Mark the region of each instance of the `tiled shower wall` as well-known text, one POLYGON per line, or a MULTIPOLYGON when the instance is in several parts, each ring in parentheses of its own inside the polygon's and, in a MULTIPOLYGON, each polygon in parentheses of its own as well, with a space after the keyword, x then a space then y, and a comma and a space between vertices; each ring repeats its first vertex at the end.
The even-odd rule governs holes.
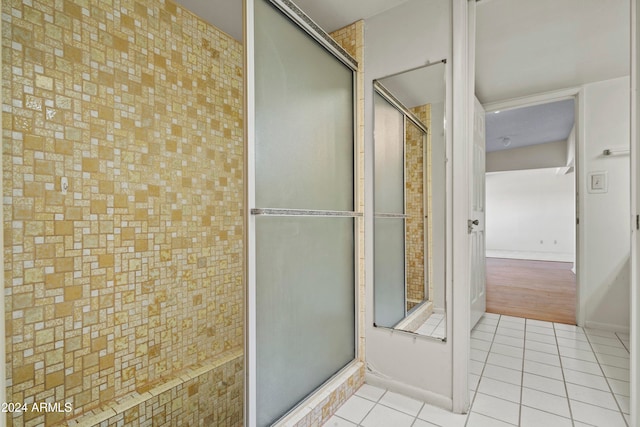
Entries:
MULTIPOLYGON (((427 240, 426 248, 433 248, 433 235, 432 230, 433 226, 432 197, 431 193, 432 183, 432 173, 431 142, 432 138, 431 117, 431 103, 411 108, 412 113, 427 127, 426 148, 421 155, 415 153, 417 157, 415 161, 410 160, 411 168, 419 169, 423 174, 426 173, 426 179, 423 178, 423 187, 426 183, 426 188, 423 188, 420 202, 422 207, 422 217, 426 216, 426 221, 421 225, 426 228, 426 236, 423 231, 421 235, 422 252, 420 256, 423 264, 426 255, 427 266, 432 266, 432 253, 427 250, 425 255, 425 248, 424 241, 425 236, 427 240), (424 212, 424 200, 426 197, 426 212, 424 212)), ((426 272, 428 287, 428 299, 433 300, 433 268, 429 268, 426 272)), ((407 202, 412 204, 415 202, 409 201, 407 202)), ((424 281, 424 272, 422 278, 424 281)))
POLYGON ((421 130, 407 119, 405 133, 405 151, 405 176, 406 214, 407 214, 405 234, 406 249, 407 311, 421 303, 425 298, 425 248, 424 241, 426 223, 425 219, 424 166, 425 139, 421 130))
POLYGON ((52 425, 74 417, 89 426, 102 420, 104 425, 125 421, 127 425, 162 425, 177 420, 210 421, 212 425, 242 425, 243 277, 243 221, 242 48, 239 43, 168 0, 2 0, 4 231, 7 381, 8 402, 71 402, 73 412, 8 414, 9 425, 52 425))

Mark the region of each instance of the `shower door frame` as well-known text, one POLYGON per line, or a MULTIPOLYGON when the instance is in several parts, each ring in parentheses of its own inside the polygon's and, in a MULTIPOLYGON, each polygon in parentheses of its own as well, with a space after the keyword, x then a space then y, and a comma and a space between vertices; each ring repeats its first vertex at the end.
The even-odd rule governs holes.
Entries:
MULTIPOLYGON (((255 209, 255 125, 256 121, 255 102, 255 28, 254 1, 266 1, 272 4, 287 18, 310 36, 322 47, 352 71, 352 96, 353 110, 352 131, 353 151, 353 213, 347 216, 353 217, 354 309, 354 358, 319 387, 285 414, 282 418, 301 407, 325 385, 346 371, 360 359, 358 314, 360 305, 359 286, 360 277, 359 238, 362 228, 363 213, 358 208, 361 192, 358 186, 358 169, 357 130, 358 125, 357 102, 357 77, 358 63, 328 34, 290 0, 243 0, 245 100, 245 131, 244 170, 243 175, 245 184, 244 213, 245 236, 244 241, 245 276, 244 332, 245 352, 244 369, 244 426, 255 427, 257 418, 257 408, 256 404, 257 386, 256 374, 257 360, 256 345, 257 341, 256 328, 257 311, 256 296, 256 216, 267 214, 283 214, 292 213, 285 210, 276 213, 274 209, 255 209)), ((340 216, 338 212, 327 211, 327 216, 340 216)))

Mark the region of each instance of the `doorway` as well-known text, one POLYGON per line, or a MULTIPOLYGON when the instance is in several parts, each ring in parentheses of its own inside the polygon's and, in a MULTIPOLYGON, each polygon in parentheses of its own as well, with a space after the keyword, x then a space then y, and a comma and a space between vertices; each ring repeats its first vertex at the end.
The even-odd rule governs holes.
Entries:
POLYGON ((554 99, 532 105, 518 105, 511 108, 493 109, 486 114, 487 171, 486 180, 486 246, 487 312, 505 315, 570 324, 576 324, 576 164, 575 98, 571 97, 566 99, 554 99))

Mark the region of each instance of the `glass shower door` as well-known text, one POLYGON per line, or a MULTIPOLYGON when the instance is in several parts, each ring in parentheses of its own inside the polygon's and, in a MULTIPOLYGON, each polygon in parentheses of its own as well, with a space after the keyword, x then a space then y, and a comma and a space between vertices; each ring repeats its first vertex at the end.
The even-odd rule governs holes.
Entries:
POLYGON ((248 16, 253 25, 248 38, 249 115, 248 156, 249 169, 248 192, 249 274, 248 317, 249 425, 270 426, 355 358, 355 219, 358 215, 354 210, 354 69, 338 59, 320 42, 288 17, 299 13, 287 1, 249 0, 248 16))

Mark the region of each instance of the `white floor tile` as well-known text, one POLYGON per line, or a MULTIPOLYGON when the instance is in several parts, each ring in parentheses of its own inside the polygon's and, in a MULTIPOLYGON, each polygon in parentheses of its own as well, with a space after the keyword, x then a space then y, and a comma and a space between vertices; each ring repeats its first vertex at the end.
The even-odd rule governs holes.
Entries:
POLYGON ((573 384, 567 384, 567 391, 570 399, 614 410, 618 410, 617 404, 612 394, 609 392, 581 386, 573 384))
POLYGON ((400 394, 389 391, 380 399, 379 404, 384 405, 403 412, 414 417, 418 414, 424 403, 415 399, 404 396, 400 394))
POLYGON ((522 393, 522 405, 548 412, 565 417, 570 417, 568 401, 566 398, 527 388, 523 388, 522 393))
POLYGON ((524 345, 524 338, 522 337, 512 336, 516 334, 515 333, 511 335, 502 334, 500 330, 496 335, 493 342, 495 343, 518 347, 522 348, 524 345))
POLYGON ((490 353, 487 359, 487 363, 512 369, 518 370, 522 370, 522 358, 516 358, 495 353, 490 353))
POLYGON ((493 339, 494 335, 495 334, 486 332, 473 330, 471 333, 471 338, 479 339, 491 342, 493 339))
POLYGON ((519 386, 521 383, 522 376, 522 372, 518 370, 515 370, 493 365, 486 365, 484 371, 483 376, 519 386))
POLYGON ((559 416, 524 406, 521 409, 521 416, 520 427, 538 427, 542 426, 549 427, 572 427, 572 423, 571 419, 559 416))
POLYGON ((398 427, 410 427, 413 422, 414 418, 402 412, 377 404, 371 411, 362 422, 361 425, 365 427, 387 427, 391 426, 398 427))
POLYGON ((582 329, 576 325, 572 325, 560 323, 554 323, 554 327, 556 331, 560 330, 565 331, 578 331, 576 330, 582 331, 582 329))
POLYGON ((563 369, 570 369, 592 374, 594 375, 603 374, 598 363, 590 362, 561 356, 561 360, 563 369))
POLYGON ((615 332, 602 330, 599 329, 583 328, 584 331, 589 337, 600 336, 598 337, 616 338, 615 332))
POLYGON ((619 395, 615 395, 615 397, 619 405, 621 411, 626 414, 630 414, 630 398, 626 396, 619 395))
POLYGON ((630 365, 630 359, 621 357, 614 356, 603 354, 595 354, 598 360, 601 365, 605 365, 617 367, 627 369, 629 369, 630 365))
POLYGON ((473 360, 470 360, 469 367, 469 372, 473 374, 480 375, 482 374, 482 371, 484 367, 484 363, 482 362, 477 361, 473 360))
POLYGON ((525 360, 524 365, 524 371, 537 375, 559 380, 563 380, 562 372, 561 368, 528 360, 525 360))
POLYGON ((502 316, 500 314, 485 312, 482 317, 484 319, 498 319, 502 316))
POLYGON ((566 397, 566 392, 565 383, 562 381, 540 376, 524 372, 523 377, 523 386, 528 388, 549 393, 563 397, 566 397))
POLYGON ((464 427, 466 420, 466 415, 459 414, 455 414, 449 411, 427 404, 425 404, 418 416, 418 418, 442 427, 464 427))
POLYGON ((566 338, 557 337, 557 342, 560 347, 574 348, 587 351, 592 351, 591 345, 586 341, 577 340, 566 338))
POLYGON ((478 324, 493 325, 497 325, 499 321, 500 320, 496 317, 497 318, 488 318, 484 316, 479 320, 478 324))
POLYGON ((479 361, 480 362, 484 362, 486 359, 488 355, 488 351, 480 350, 472 348, 471 348, 470 352, 470 356, 471 360, 479 361))
POLYGON ((525 318, 505 315, 501 315, 500 320, 500 322, 513 323, 520 324, 524 325, 526 320, 525 318))
POLYGON ((555 336, 555 332, 553 328, 540 327, 536 326, 527 326, 526 331, 540 334, 544 334, 548 335, 555 336))
POLYGON ((525 343, 525 348, 531 350, 558 355, 558 349, 557 345, 553 344, 553 345, 543 343, 536 341, 527 340, 525 343))
POLYGON ((571 400, 570 402, 573 418, 578 421, 597 426, 616 427, 626 427, 626 423, 622 415, 619 411, 614 411, 588 404, 571 400))
POLYGON ((513 402, 518 403, 520 402, 520 386, 515 385, 485 377, 483 377, 480 382, 478 389, 478 392, 496 397, 513 402))
POLYGON ((472 413, 479 413, 501 421, 517 425, 519 417, 519 405, 502 399, 480 393, 477 393, 472 406, 472 413))
POLYGON ((586 335, 580 330, 573 331, 561 330, 556 330, 556 337, 583 341, 584 342, 588 342, 586 335))
POLYGON ((543 334, 527 331, 525 337, 527 340, 539 342, 547 344, 556 345, 556 337, 552 335, 543 334))
POLYGON ((356 396, 351 396, 335 413, 339 417, 357 424, 361 422, 372 409, 375 405, 375 403, 369 400, 356 396))
POLYGON ((611 378, 623 381, 629 381, 630 377, 630 370, 628 369, 614 367, 606 365, 602 365, 602 369, 604 373, 607 378, 611 378))
POLYGON ((538 320, 532 319, 527 319, 526 321, 527 329, 531 326, 541 327, 553 329, 553 323, 551 322, 538 320))
POLYGON ((602 354, 606 354, 621 357, 629 357, 629 352, 623 347, 616 347, 595 343, 591 343, 592 346, 595 353, 602 354))
POLYGON ((337 416, 332 416, 324 425, 324 427, 356 427, 357 425, 341 418, 337 416))
POLYGON ((413 422, 412 427, 440 427, 435 424, 429 423, 425 421, 419 419, 415 419, 414 424, 413 422))
POLYGON ((617 336, 609 337, 605 337, 589 335, 589 341, 593 344, 598 344, 610 346, 614 347, 623 348, 624 346, 621 340, 617 336))
POLYGON ((512 325, 503 326, 499 325, 498 324, 498 329, 496 329, 496 335, 499 335, 505 337, 510 337, 524 339, 524 327, 521 329, 516 329, 507 327, 512 325))
POLYGON ((489 333, 493 334, 496 330, 496 326, 494 325, 490 325, 479 323, 474 327, 474 331, 480 331, 489 333))
POLYGON ((587 351, 574 348, 566 347, 560 347, 559 350, 561 355, 567 357, 592 362, 597 362, 596 358, 594 354, 591 350, 587 351))
POLYGON ((491 346, 491 342, 486 341, 474 338, 471 338, 471 348, 485 351, 489 351, 489 350, 491 346))
POLYGON ((501 421, 481 414, 479 413, 473 412, 469 414, 469 418, 466 427, 510 427, 515 424, 506 423, 501 421))
POLYGON ((606 379, 602 374, 596 375, 589 374, 582 372, 569 369, 564 369, 563 371, 565 380, 566 382, 583 386, 593 388, 604 391, 609 391, 609 386, 606 379))
POLYGON ((475 391, 476 391, 481 377, 478 375, 473 374, 469 374, 469 386, 470 390, 475 391))
POLYGON ((523 349, 520 347, 515 347, 507 345, 494 342, 490 349, 491 353, 495 353, 522 359, 523 355, 523 349))
POLYGON ((363 384, 356 392, 355 394, 366 399, 376 402, 382 397, 386 390, 378 387, 373 386, 369 384, 363 384))
POLYGON ((611 379, 607 380, 614 394, 630 397, 630 383, 627 381, 623 381, 609 378, 611 379))
POLYGON ((554 366, 560 367, 560 359, 558 355, 554 354, 546 353, 533 350, 526 348, 524 359, 529 360, 554 366))

